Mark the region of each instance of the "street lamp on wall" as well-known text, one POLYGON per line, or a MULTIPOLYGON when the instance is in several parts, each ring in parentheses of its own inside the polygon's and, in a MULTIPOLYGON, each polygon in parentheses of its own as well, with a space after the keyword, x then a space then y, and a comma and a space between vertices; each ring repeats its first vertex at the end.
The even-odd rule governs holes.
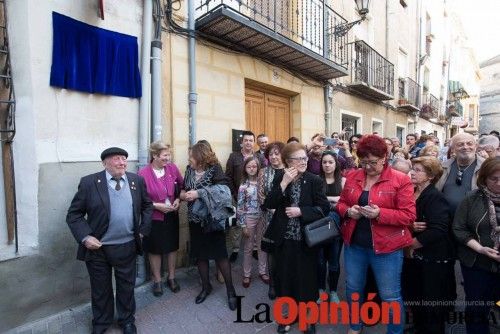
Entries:
POLYGON ((358 14, 361 16, 361 19, 348 23, 340 24, 334 27, 334 35, 337 37, 341 37, 345 35, 352 27, 360 23, 366 19, 366 15, 368 14, 369 10, 369 6, 370 0, 354 0, 355 2, 358 14))

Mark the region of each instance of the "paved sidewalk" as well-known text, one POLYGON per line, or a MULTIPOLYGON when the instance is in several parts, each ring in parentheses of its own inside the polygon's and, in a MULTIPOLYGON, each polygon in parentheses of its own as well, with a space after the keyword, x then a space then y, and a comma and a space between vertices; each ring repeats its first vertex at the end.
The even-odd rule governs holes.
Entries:
MULTIPOLYGON (((154 297, 151 292, 150 282, 136 289, 136 300, 137 304, 136 323, 139 333, 189 334, 212 333, 258 334, 276 333, 276 323, 234 323, 237 317, 236 311, 232 312, 228 309, 225 289, 225 285, 218 283, 215 278, 215 269, 212 262, 211 271, 211 280, 214 290, 204 303, 197 305, 193 302, 200 289, 200 285, 197 269, 193 267, 180 269, 177 273, 177 279, 182 288, 176 295, 166 288, 163 297, 154 297)), ((91 315, 90 304, 86 304, 17 328, 7 332, 14 334, 65 333, 91 333, 91 315)), ((244 289, 241 284, 241 265, 238 263, 233 266, 233 278, 237 294, 246 296, 242 299, 242 310, 241 319, 248 320, 255 313, 264 309, 262 305, 257 312, 255 307, 260 303, 272 304, 267 297, 267 285, 261 282, 254 269, 254 273, 250 288, 244 289)), ((343 325, 317 326, 317 333, 327 333, 334 334, 347 332, 347 326, 343 325)), ((385 333, 385 325, 364 328, 363 334, 380 334, 385 333)), ((448 326, 447 334, 456 334, 465 333, 465 326, 460 324, 448 326)), ((111 334, 118 334, 122 332, 118 326, 114 326, 106 333, 111 334)), ((344 284, 339 283, 339 296, 345 300, 344 284)), ((299 333, 295 325, 289 333, 299 333)), ((499 333, 498 328, 492 328, 493 333, 499 333)), ((340 282, 345 282, 342 275, 340 282)))
MULTIPOLYGON (((234 323, 237 317, 237 312, 230 311, 227 305, 225 285, 217 282, 215 278, 215 269, 212 262, 210 268, 213 291, 203 304, 196 305, 194 301, 201 288, 197 269, 193 267, 180 269, 177 273, 177 279, 182 288, 176 295, 166 288, 164 295, 160 297, 154 297, 151 292, 150 282, 136 289, 136 300, 137 304, 136 323, 139 333, 151 334, 156 333, 174 334, 227 333, 246 334, 265 333, 276 333, 276 323, 234 323)), ((89 303, 17 328, 7 332, 12 334, 67 333, 91 333, 91 311, 89 303)), ((241 318, 247 320, 256 313, 255 308, 259 303, 267 303, 273 306, 267 296, 267 287, 254 271, 250 288, 246 289, 241 286, 241 265, 238 263, 233 266, 233 280, 238 295, 243 295, 241 318)), ((318 326, 318 333, 346 333, 347 326, 318 326)), ((111 334, 122 333, 118 326, 114 326, 106 333, 111 334)), ((363 333, 381 333, 382 325, 377 332, 371 327, 363 333)), ((295 325, 289 333, 299 333, 295 325)), ((270 311, 272 319, 272 308, 270 311)))

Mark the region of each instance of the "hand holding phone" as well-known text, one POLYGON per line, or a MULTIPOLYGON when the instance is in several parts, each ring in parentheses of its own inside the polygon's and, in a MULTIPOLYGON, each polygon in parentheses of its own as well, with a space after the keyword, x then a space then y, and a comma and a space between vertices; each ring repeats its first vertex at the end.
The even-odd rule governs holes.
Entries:
POLYGON ((330 138, 325 138, 324 143, 325 146, 336 146, 338 142, 338 139, 330 138))

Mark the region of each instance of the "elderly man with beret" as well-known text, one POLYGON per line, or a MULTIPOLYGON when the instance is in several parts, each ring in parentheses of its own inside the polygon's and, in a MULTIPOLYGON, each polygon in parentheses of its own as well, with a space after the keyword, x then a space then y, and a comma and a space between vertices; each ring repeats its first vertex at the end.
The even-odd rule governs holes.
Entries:
POLYGON ((104 167, 103 171, 85 176, 81 180, 68 212, 66 220, 72 233, 79 245, 77 259, 85 261, 90 280, 93 318, 93 333, 103 333, 112 325, 114 317, 114 301, 112 281, 112 272, 114 269, 116 285, 116 306, 118 322, 125 334, 136 333, 135 318, 135 302, 134 291, 136 272, 136 255, 142 253, 142 235, 149 235, 153 205, 147 194, 144 180, 136 174, 126 172, 128 153, 121 148, 111 147, 101 152, 101 159, 104 167))

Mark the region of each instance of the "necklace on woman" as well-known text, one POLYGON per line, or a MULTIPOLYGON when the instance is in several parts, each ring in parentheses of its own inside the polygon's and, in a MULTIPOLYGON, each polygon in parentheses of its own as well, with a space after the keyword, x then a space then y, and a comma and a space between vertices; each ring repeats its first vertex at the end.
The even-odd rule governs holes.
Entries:
POLYGON ((152 164, 152 168, 154 173, 158 178, 164 175, 165 173, 165 171, 163 167, 157 168, 153 165, 152 164))
POLYGON ((205 173, 205 171, 204 170, 200 171, 194 170, 195 176, 195 180, 197 181, 201 179, 205 173))

